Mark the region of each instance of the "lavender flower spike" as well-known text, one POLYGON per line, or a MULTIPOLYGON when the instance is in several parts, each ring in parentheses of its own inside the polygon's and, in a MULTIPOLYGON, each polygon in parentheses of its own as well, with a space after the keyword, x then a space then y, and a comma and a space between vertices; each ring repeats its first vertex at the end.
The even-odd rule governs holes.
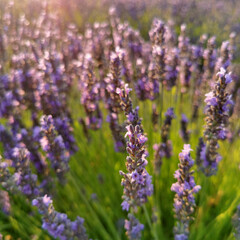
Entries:
POLYGON ((148 173, 145 168, 148 162, 145 158, 146 156, 146 151, 144 145, 147 139, 141 132, 139 125, 133 127, 133 124, 126 127, 128 131, 126 135, 128 138, 127 147, 127 151, 129 155, 127 158, 126 168, 127 166, 128 173, 119 172, 124 177, 122 180, 122 184, 124 187, 124 191, 122 207, 123 209, 129 211, 130 207, 136 211, 137 211, 137 206, 141 206, 147 201, 147 197, 151 195, 153 191, 153 186, 151 182, 151 177, 148 173))
MULTIPOLYGON (((147 139, 143 132, 143 129, 138 114, 138 108, 134 109, 132 107, 132 102, 129 96, 129 92, 131 91, 126 83, 125 89, 117 89, 117 93, 120 95, 122 109, 124 110, 125 114, 128 119, 127 132, 125 136, 128 138, 127 145, 127 151, 129 155, 126 159, 127 174, 121 171, 119 173, 123 176, 122 183, 124 187, 123 201, 121 205, 123 210, 134 212, 138 212, 137 211, 138 206, 142 206, 147 201, 147 197, 152 195, 153 191, 152 179, 145 168, 148 162, 145 158, 148 154, 145 146, 147 139)), ((127 232, 129 239, 141 239, 141 230, 143 230, 143 225, 139 223, 137 219, 131 214, 129 214, 129 220, 125 220, 125 228, 127 232)))
POLYGON ((217 150, 219 148, 218 141, 226 139, 226 130, 225 128, 228 123, 229 113, 229 105, 233 104, 231 97, 226 91, 227 86, 232 80, 231 75, 227 73, 225 69, 221 68, 220 72, 217 73, 218 79, 216 83, 213 91, 205 95, 206 97, 205 101, 207 105, 206 108, 206 115, 207 115, 205 119, 206 123, 204 133, 203 143, 201 143, 201 151, 198 146, 197 163, 199 167, 204 173, 205 175, 210 176, 216 174, 218 162, 221 160, 221 157, 217 150))
POLYGON ((43 135, 43 136, 40 140, 41 145, 43 150, 47 153, 47 157, 49 158, 52 167, 56 173, 61 182, 62 181, 64 180, 64 174, 68 171, 69 167, 68 163, 69 161, 70 155, 68 151, 67 151, 61 135, 57 135, 55 128, 53 119, 51 115, 46 116, 45 114, 41 119, 41 128, 43 135))
POLYGON ((15 183, 17 187, 27 198, 31 200, 37 196, 39 195, 39 188, 37 185, 37 175, 33 174, 30 167, 30 152, 24 147, 26 146, 21 146, 13 148, 12 152, 13 160, 16 172, 13 174, 13 178, 15 183))
POLYGON ((0 208, 2 212, 6 214, 10 214, 11 208, 10 200, 8 192, 3 190, 0 190, 0 208))
POLYGON ((129 96, 129 92, 131 91, 126 83, 124 90, 116 89, 121 99, 121 105, 125 112, 126 117, 127 115, 129 125, 126 127, 127 131, 126 135, 124 136, 128 138, 127 145, 127 151, 129 155, 126 160, 127 160, 126 165, 128 173, 119 172, 124 177, 122 180, 122 184, 124 187, 124 194, 123 198, 124 200, 122 204, 123 210, 129 211, 130 207, 137 211, 137 206, 140 206, 147 201, 147 196, 151 195, 153 191, 153 186, 151 182, 151 177, 148 173, 145 168, 148 162, 145 158, 148 154, 145 145, 147 138, 144 134, 142 127, 141 122, 138 115, 138 108, 132 110, 132 102, 129 96))
POLYGON ((161 143, 157 144, 154 144, 153 148, 155 151, 154 157, 155 173, 159 175, 160 171, 162 164, 163 157, 170 158, 172 154, 172 144, 170 139, 169 138, 171 123, 173 119, 175 116, 173 109, 174 108, 168 108, 165 114, 165 120, 163 125, 161 129, 161 143))
POLYGON ((86 124, 89 129, 91 129, 96 130, 100 128, 102 123, 102 115, 98 105, 99 95, 100 84, 98 83, 94 74, 93 73, 93 60, 91 54, 86 54, 84 59, 83 70, 82 79, 81 83, 82 85, 80 89, 82 93, 81 99, 81 103, 83 104, 86 114, 86 124))
POLYGON ((187 129, 188 121, 188 120, 185 114, 182 114, 181 116, 181 120, 180 125, 181 123, 180 135, 182 139, 183 139, 185 143, 189 142, 190 135, 190 131, 187 129))
POLYGON ((140 223, 139 222, 134 216, 135 215, 133 215, 129 213, 128 216, 129 220, 126 220, 125 223, 125 228, 127 231, 127 235, 129 238, 130 239, 140 239, 141 237, 141 232, 144 228, 144 225, 140 223))
POLYGON ((195 199, 193 194, 198 192, 201 188, 200 186, 195 184, 193 173, 191 169, 194 163, 190 155, 190 151, 192 151, 189 144, 184 144, 184 148, 179 155, 180 164, 178 164, 179 169, 175 171, 174 177, 178 181, 171 186, 171 191, 176 192, 174 200, 174 207, 175 217, 178 221, 176 226, 174 228, 175 240, 187 240, 189 233, 189 225, 191 220, 193 220, 192 214, 194 213, 195 203, 195 199))
POLYGON ((87 240, 88 238, 86 234, 86 231, 83 225, 84 221, 85 220, 79 217, 74 221, 73 222, 68 219, 66 214, 60 213, 56 211, 55 210, 53 206, 51 198, 46 195, 43 197, 39 197, 33 200, 32 203, 33 206, 37 206, 40 214, 43 216, 42 219, 43 223, 42 224, 42 228, 47 230, 51 236, 55 238, 59 238, 61 240, 87 240))
POLYGON ((109 114, 107 119, 110 125, 110 127, 115 143, 115 147, 116 151, 124 151, 124 147, 123 147, 125 143, 124 138, 122 135, 122 128, 120 124, 119 123, 118 114, 121 110, 120 99, 117 92, 117 89, 122 87, 123 83, 122 79, 121 78, 121 61, 120 56, 121 55, 118 51, 117 53, 113 52, 111 55, 110 60, 110 72, 106 78, 105 77, 106 89, 106 103, 108 110, 109 114))

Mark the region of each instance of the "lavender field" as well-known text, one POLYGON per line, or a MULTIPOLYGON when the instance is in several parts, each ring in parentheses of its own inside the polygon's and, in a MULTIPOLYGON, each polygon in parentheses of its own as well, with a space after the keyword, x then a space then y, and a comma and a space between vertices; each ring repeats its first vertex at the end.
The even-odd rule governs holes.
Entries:
POLYGON ((240 240, 240 86, 240 2, 232 0, 227 1, 219 0, 135 0, 98 0, 94 1, 80 0, 51 0, 47 1, 33 0, 0 0, 0 240, 128 240, 240 240))

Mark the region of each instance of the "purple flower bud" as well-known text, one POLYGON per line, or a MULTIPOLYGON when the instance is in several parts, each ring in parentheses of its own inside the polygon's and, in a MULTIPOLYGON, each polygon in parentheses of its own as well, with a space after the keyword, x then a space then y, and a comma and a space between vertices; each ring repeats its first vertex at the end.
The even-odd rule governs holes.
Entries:
POLYGON ((189 144, 185 144, 181 154, 179 154, 179 161, 180 159, 179 169, 175 172, 174 176, 177 180, 177 182, 172 184, 171 191, 175 191, 174 206, 174 210, 176 214, 176 217, 178 221, 177 225, 174 229, 175 239, 183 239, 179 236, 186 236, 188 240, 189 226, 191 218, 190 216, 194 213, 195 200, 193 194, 198 192, 202 187, 195 185, 194 177, 192 176, 193 172, 191 169, 193 162, 190 155, 190 151, 192 151, 189 144))

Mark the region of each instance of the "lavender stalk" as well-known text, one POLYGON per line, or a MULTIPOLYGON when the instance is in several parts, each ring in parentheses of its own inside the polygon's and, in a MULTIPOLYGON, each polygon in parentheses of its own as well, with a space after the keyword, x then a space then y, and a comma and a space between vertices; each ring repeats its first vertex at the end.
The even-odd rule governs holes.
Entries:
POLYGON ((121 101, 121 105, 127 117, 128 121, 126 137, 128 138, 127 145, 127 150, 128 154, 126 163, 127 173, 120 171, 120 173, 123 177, 122 180, 122 184, 124 187, 124 192, 123 196, 122 209, 127 211, 131 211, 131 214, 128 215, 129 219, 125 221, 125 228, 127 231, 127 236, 131 239, 141 239, 141 231, 143 230, 144 226, 138 222, 132 213, 136 213, 138 208, 144 204, 147 200, 148 196, 151 196, 153 192, 152 180, 146 169, 147 162, 146 158, 147 152, 145 145, 147 139, 143 133, 143 129, 138 114, 138 108, 134 109, 132 107, 132 102, 129 96, 130 90, 126 84, 125 89, 117 89, 117 93, 119 94, 121 101))
POLYGON ((51 198, 46 195, 43 197, 39 197, 33 200, 32 203, 33 206, 37 206, 40 214, 43 216, 42 219, 43 223, 42 224, 42 228, 48 231, 50 235, 61 240, 87 240, 88 238, 86 234, 86 231, 83 225, 84 221, 85 220, 79 217, 74 221, 73 222, 68 219, 66 214, 57 212, 54 208, 52 202, 51 198))
POLYGON ((206 97, 205 101, 207 105, 206 108, 206 117, 205 119, 206 123, 205 127, 203 140, 204 144, 200 143, 202 144, 201 151, 198 148, 198 152, 200 151, 200 156, 198 156, 197 161, 199 169, 203 171, 206 176, 210 176, 216 174, 218 163, 221 160, 221 156, 218 152, 219 145, 218 142, 220 140, 224 140, 226 137, 226 127, 228 123, 229 113, 229 105, 234 104, 231 100, 231 96, 226 92, 226 88, 228 84, 232 82, 231 74, 226 73, 225 69, 221 67, 221 70, 218 74, 218 80, 215 84, 214 90, 205 95, 206 97))
POLYGON ((178 165, 179 169, 175 171, 174 177, 178 181, 171 186, 171 191, 175 192, 174 205, 175 218, 178 220, 177 224, 174 228, 175 240, 187 240, 189 235, 189 226, 190 222, 195 218, 191 217, 194 212, 195 204, 195 199, 193 194, 198 192, 201 188, 200 186, 195 184, 193 173, 191 169, 194 163, 190 155, 190 151, 192 151, 189 144, 184 144, 184 148, 180 154, 179 153, 179 158, 180 162, 178 165))

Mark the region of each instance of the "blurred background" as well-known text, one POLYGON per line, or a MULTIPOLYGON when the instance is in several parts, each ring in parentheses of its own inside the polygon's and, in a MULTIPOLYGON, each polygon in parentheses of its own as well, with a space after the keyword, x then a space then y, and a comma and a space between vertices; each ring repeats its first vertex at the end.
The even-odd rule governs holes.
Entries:
MULTIPOLYGON (((240 1, 236 0, 151 0, 80 0, 49 0, 47 3, 50 10, 58 11, 59 17, 59 23, 64 24, 68 24, 68 22, 73 22, 77 24, 82 31, 86 23, 92 23, 98 21, 102 22, 108 19, 108 8, 115 5, 122 20, 128 20, 132 26, 136 28, 139 28, 144 38, 148 40, 148 34, 153 18, 157 17, 165 21, 172 19, 178 28, 182 23, 186 23, 188 27, 188 33, 195 42, 201 34, 204 33, 211 35, 216 35, 218 44, 229 37, 230 32, 234 31, 239 34, 240 30, 240 1)), ((34 12, 39 14, 39 11, 42 6, 42 1, 36 0, 23 0, 19 1, 15 1, 15 10, 17 10, 19 14, 23 13, 28 17, 34 17, 34 12)), ((1 11, 4 11, 4 7, 10 0, 1 0, 0 5, 1 11)))

